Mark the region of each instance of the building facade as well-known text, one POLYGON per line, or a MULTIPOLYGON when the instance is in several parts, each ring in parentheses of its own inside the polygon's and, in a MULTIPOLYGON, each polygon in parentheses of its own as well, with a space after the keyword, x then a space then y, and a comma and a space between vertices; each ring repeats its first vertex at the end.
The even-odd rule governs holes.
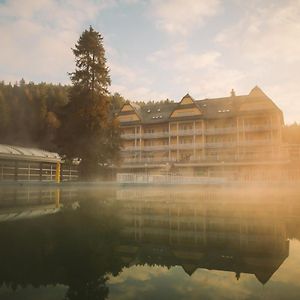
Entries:
POLYGON ((76 180, 78 177, 78 171, 73 167, 62 164, 62 160, 58 153, 51 152, 40 149, 0 144, 0 183, 21 181, 32 181, 55 182, 76 180))
POLYGON ((259 87, 254 87, 248 95, 238 96, 232 91, 230 96, 221 98, 198 100, 193 99, 189 94, 185 95, 179 103, 168 103, 139 106, 134 103, 125 103, 117 116, 121 127, 121 135, 123 142, 121 172, 149 172, 153 173, 172 172, 186 175, 209 176, 228 176, 235 177, 260 176, 264 177, 277 174, 278 168, 287 163, 287 156, 282 143, 282 130, 284 123, 282 111, 276 105, 259 87))

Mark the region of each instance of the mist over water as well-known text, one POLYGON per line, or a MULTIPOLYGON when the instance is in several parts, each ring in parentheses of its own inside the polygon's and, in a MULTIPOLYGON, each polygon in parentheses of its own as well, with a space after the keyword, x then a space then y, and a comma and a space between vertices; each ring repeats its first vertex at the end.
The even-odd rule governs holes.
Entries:
POLYGON ((186 186, 146 187, 90 187, 77 185, 65 187, 3 187, 0 191, 0 236, 1 240, 0 299, 215 299, 300 299, 299 269, 300 257, 300 215, 299 188, 295 186, 270 186, 254 185, 230 187, 221 186, 205 187, 186 186))

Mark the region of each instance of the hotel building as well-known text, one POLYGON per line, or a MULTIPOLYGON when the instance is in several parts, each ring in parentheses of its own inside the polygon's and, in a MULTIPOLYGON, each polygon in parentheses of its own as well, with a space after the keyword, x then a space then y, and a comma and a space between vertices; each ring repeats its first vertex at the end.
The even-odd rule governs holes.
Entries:
POLYGON ((260 176, 265 177, 269 174, 278 174, 277 170, 283 164, 288 163, 282 143, 282 128, 284 124, 282 111, 276 105, 257 85, 246 95, 239 96, 232 90, 231 95, 227 97, 211 99, 195 100, 188 94, 183 97, 179 103, 147 104, 142 106, 129 102, 125 103, 117 115, 121 128, 121 135, 123 142, 121 172, 148 172, 156 174, 165 172, 169 172, 187 175, 208 176, 228 176, 235 177, 260 176))

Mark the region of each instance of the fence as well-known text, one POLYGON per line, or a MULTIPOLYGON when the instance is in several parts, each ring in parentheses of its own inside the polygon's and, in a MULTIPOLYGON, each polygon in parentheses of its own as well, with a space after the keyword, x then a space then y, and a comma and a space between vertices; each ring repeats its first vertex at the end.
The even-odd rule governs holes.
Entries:
POLYGON ((226 178, 222 178, 214 177, 215 178, 207 177, 191 177, 175 175, 171 174, 165 175, 152 175, 146 174, 124 173, 117 173, 117 182, 123 184, 152 184, 156 185, 165 184, 223 184, 227 182, 226 178))

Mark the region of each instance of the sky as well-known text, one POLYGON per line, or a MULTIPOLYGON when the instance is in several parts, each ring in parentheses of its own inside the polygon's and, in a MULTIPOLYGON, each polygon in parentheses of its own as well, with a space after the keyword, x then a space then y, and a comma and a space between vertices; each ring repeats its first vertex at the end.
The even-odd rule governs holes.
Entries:
POLYGON ((102 34, 112 82, 110 89, 111 93, 118 92, 127 99, 141 101, 169 99, 179 101, 187 92, 196 99, 200 99, 229 96, 232 88, 239 95, 248 94, 253 87, 257 85, 283 110, 286 123, 300 122, 300 0, 175 0, 0 0, 0 80, 7 82, 15 82, 23 78, 27 81, 70 84, 68 73, 75 69, 74 57, 71 50, 77 41, 81 33, 91 25, 102 34))

